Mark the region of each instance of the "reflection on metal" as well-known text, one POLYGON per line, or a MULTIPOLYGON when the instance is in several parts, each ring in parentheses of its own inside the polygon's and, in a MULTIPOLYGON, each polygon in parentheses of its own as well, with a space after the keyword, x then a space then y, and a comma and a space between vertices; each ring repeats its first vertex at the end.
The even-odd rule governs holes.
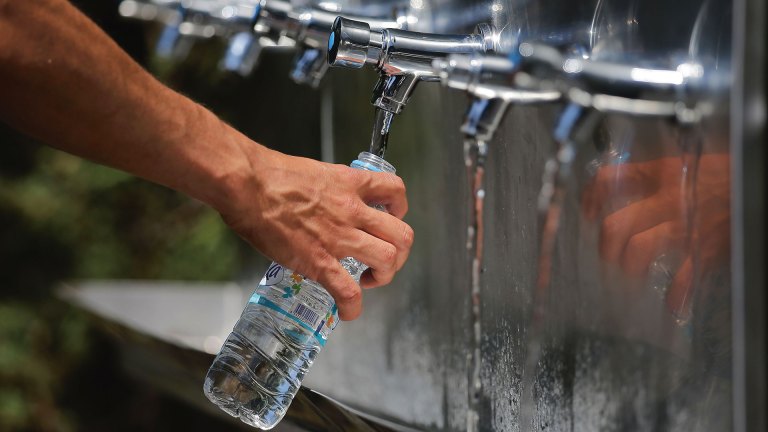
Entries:
MULTIPOLYGON (((421 90, 390 139, 389 158, 400 165, 414 208, 407 218, 420 235, 411 258, 390 289, 368 292, 363 322, 340 326, 338 347, 325 352, 309 381, 323 389, 334 381, 336 397, 438 430, 465 430, 471 406, 472 368, 465 356, 474 342, 470 297, 471 257, 460 252, 467 240, 463 228, 472 217, 459 197, 472 195, 461 178, 464 138, 483 137, 490 150, 486 162, 484 259, 481 282, 482 322, 479 416, 480 430, 628 430, 722 430, 729 425, 728 316, 727 252, 693 265, 694 287, 678 298, 674 285, 661 292, 647 286, 648 270, 657 258, 682 251, 722 249, 722 238, 705 244, 685 232, 706 228, 727 232, 729 220, 720 218, 728 203, 716 198, 728 184, 728 119, 723 115, 728 84, 727 37, 721 38, 720 51, 688 55, 690 42, 664 36, 670 31, 693 31, 698 16, 727 18, 728 2, 720 2, 719 13, 701 14, 702 2, 666 5, 658 1, 605 1, 597 2, 503 2, 506 21, 492 23, 532 45, 555 45, 556 60, 514 75, 479 74, 476 80, 458 73, 442 75, 449 87, 462 88, 475 98, 460 132, 463 100, 437 88, 421 90), (558 95, 571 104, 569 119, 579 125, 580 152, 564 150, 558 156, 571 166, 559 217, 559 230, 552 234, 551 275, 546 292, 536 293, 541 225, 535 205, 552 138, 558 95), (680 143, 688 139, 669 119, 703 133, 698 171, 683 161, 680 143), (547 106, 504 104, 504 92, 516 92, 521 101, 547 92, 547 106), (682 298, 695 309, 691 321, 680 327, 672 308, 682 298), (628 229, 622 241, 608 234, 615 219, 628 229), (538 307, 543 309, 535 343, 531 316, 538 307), (333 372, 331 367, 356 353, 344 374, 333 372), (363 381, 371 397, 342 388, 363 381), (384 396, 407 395, 420 411, 384 396), (640 247, 643 238, 657 242, 653 249, 640 247), (558 33, 557 26, 574 18, 581 17, 558 33), (649 208, 650 216, 634 213, 634 208, 649 208), (694 198, 680 187, 693 184, 694 198), (386 375, 372 378, 373 370, 387 370, 386 375), (579 113, 591 113, 583 125, 579 113)), ((346 73, 334 88, 337 157, 343 160, 366 141, 365 134, 338 127, 366 121, 352 108, 363 86, 350 83, 356 76, 346 73)), ((456 20, 457 2, 423 3, 436 22, 456 20)), ((435 63, 438 70, 457 66, 462 59, 473 74, 479 64, 509 57, 454 57, 435 63)), ((729 26, 708 22, 699 46, 703 47, 730 31, 729 26)), ((668 269, 674 280, 687 271, 684 264, 668 269)), ((359 49, 363 62, 371 50, 359 49)), ((495 3, 478 1, 478 9, 495 3)))
MULTIPOLYGON (((407 184, 411 210, 407 218, 418 236, 409 260, 390 288, 366 292, 363 318, 340 326, 304 382, 353 408, 429 430, 621 430, 718 431, 746 423, 741 407, 732 408, 732 370, 745 362, 743 315, 731 313, 730 165, 731 11, 730 0, 476 0, 412 0, 395 22, 419 33, 339 19, 329 40, 331 64, 351 67, 374 66, 381 75, 372 99, 379 111, 372 144, 383 154, 388 138, 394 144, 387 152, 407 184), (408 103, 409 112, 390 133, 391 119, 408 103), (467 33, 471 28, 487 21, 498 31, 467 33), (446 87, 426 86, 414 93, 416 83, 441 80, 446 87)), ((325 159, 349 160, 368 145, 370 117, 362 102, 370 96, 368 76, 340 69, 326 77, 323 141, 325 159)), ((323 75, 316 62, 323 50, 322 21, 341 11, 365 10, 364 16, 388 16, 381 6, 350 0, 336 3, 318 2, 302 17, 263 10, 249 34, 278 34, 301 47, 293 74, 299 78, 323 75)), ((157 20, 158 13, 125 3, 124 14, 157 20)), ((292 12, 302 8, 264 0, 292 12)), ((737 390, 744 391, 745 377, 737 374, 737 390)), ((738 267, 744 256, 734 255, 738 267)))

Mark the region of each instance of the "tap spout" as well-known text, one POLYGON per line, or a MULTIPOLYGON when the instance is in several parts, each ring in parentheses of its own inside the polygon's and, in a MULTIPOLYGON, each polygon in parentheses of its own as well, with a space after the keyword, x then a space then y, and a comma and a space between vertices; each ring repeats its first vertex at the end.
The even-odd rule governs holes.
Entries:
POLYGON ((329 45, 329 32, 338 16, 342 16, 347 19, 364 23, 371 29, 379 31, 389 28, 397 29, 406 27, 409 21, 409 17, 405 12, 396 9, 391 17, 380 18, 352 15, 342 12, 324 10, 316 7, 307 7, 299 10, 295 13, 297 25, 293 36, 300 48, 296 56, 291 74, 292 79, 298 83, 317 87, 328 69, 326 51, 329 45))
POLYGON ((360 68, 368 63, 381 74, 379 80, 374 88, 372 102, 377 107, 397 114, 401 112, 406 105, 417 84, 422 81, 440 81, 432 67, 432 63, 435 59, 458 53, 489 52, 498 49, 498 34, 492 27, 486 24, 479 25, 474 33, 463 35, 452 35, 430 34, 394 29, 372 30, 368 24, 340 17, 335 20, 329 40, 328 61, 331 66, 354 68, 360 68))

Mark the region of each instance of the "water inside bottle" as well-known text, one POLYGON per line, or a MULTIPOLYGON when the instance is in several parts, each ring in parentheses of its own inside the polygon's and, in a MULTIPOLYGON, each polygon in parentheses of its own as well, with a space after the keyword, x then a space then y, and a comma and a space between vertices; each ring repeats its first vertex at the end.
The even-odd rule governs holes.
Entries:
POLYGON ((283 270, 283 274, 276 283, 270 285, 269 271, 252 297, 235 327, 225 343, 206 377, 204 388, 207 397, 226 412, 253 426, 269 430, 284 416, 306 373, 324 344, 327 333, 319 333, 313 328, 318 324, 324 326, 334 318, 335 305, 332 298, 321 286, 288 270, 283 270), (290 314, 279 312, 275 305, 279 302, 290 314), (303 297, 292 302, 288 301, 299 294, 303 297), (301 285, 296 283, 301 277, 301 285))

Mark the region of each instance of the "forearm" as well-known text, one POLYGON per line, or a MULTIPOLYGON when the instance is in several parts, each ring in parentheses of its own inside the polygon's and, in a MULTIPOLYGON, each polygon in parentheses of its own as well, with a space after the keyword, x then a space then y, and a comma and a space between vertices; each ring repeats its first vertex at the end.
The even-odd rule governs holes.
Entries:
POLYGON ((342 319, 354 319, 361 311, 361 289, 337 260, 352 255, 371 267, 360 280, 369 287, 387 284, 404 263, 413 240, 413 230, 400 220, 408 209, 404 186, 401 179, 391 174, 370 172, 284 155, 255 144, 198 105, 161 85, 128 57, 106 35, 65 0, 0 0, 0 119, 50 145, 165 185, 208 203, 220 212, 225 222, 250 243, 271 258, 324 285, 336 300, 342 319), (371 209, 366 203, 381 203, 391 214, 371 209))
POLYGON ((201 106, 165 87, 140 67, 94 24, 65 0, 38 0, 32 1, 0 0, 0 119, 54 147, 134 174, 181 191, 220 208, 220 200, 226 199, 231 177, 249 163, 242 150, 246 146, 253 162, 253 153, 267 150, 255 145, 201 106))

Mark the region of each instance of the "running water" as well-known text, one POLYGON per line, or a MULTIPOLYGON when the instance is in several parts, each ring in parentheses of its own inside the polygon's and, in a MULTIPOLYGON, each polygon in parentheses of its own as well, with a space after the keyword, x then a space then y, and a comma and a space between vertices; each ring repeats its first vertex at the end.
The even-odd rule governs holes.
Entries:
POLYGON ((487 154, 487 142, 473 139, 468 139, 465 143, 465 160, 472 197, 473 214, 468 225, 468 235, 467 248, 470 253, 474 250, 472 261, 471 280, 471 309, 472 331, 472 346, 468 357, 468 395, 467 432, 475 432, 479 431, 479 405, 482 388, 481 373, 482 360, 481 353, 482 334, 481 323, 481 280, 484 225, 483 227, 483 213, 485 192, 484 187, 485 162, 487 154))
POLYGON ((394 114, 377 107, 375 108, 374 121, 370 147, 369 152, 384 159, 384 157, 387 147, 390 129, 394 114))

